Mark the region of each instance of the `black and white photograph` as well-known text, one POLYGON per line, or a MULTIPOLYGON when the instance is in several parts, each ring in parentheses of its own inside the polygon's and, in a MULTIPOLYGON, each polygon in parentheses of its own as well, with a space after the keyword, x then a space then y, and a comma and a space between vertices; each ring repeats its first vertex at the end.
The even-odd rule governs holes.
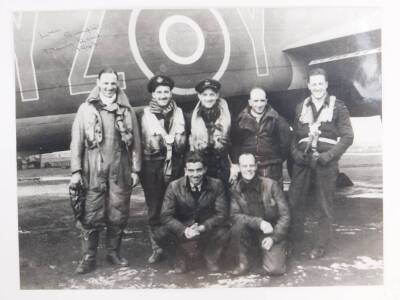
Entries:
POLYGON ((98 5, 92 0, 82 8, 70 6, 9 9, 10 63, 11 99, 7 99, 15 114, 10 117, 13 130, 6 130, 12 144, 12 171, 7 184, 15 186, 15 193, 6 199, 13 209, 7 231, 16 241, 14 272, 18 277, 18 291, 113 290, 150 290, 167 291, 241 288, 242 292, 254 288, 292 290, 311 287, 382 287, 388 282, 386 253, 387 221, 384 211, 383 164, 383 103, 383 41, 384 8, 377 6, 275 6, 268 3, 202 6, 198 4, 149 6, 144 3, 98 5))

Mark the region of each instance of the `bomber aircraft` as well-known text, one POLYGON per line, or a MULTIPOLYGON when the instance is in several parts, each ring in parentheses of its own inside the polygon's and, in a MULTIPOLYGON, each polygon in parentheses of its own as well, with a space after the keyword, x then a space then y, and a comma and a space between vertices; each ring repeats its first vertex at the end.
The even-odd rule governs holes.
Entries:
POLYGON ((139 108, 147 104, 149 97, 146 88, 147 80, 155 74, 167 74, 175 80, 174 97, 181 106, 188 108, 193 107, 197 99, 194 87, 197 82, 205 78, 214 78, 222 83, 221 96, 227 99, 234 112, 247 101, 250 89, 256 85, 266 89, 271 105, 290 121, 293 117, 295 105, 308 95, 306 85, 308 67, 323 66, 329 73, 329 91, 346 102, 352 116, 364 116, 381 115, 381 44, 380 11, 374 8, 296 8, 153 9, 111 10, 42 11, 21 11, 13 13, 15 56, 17 151, 24 154, 43 153, 68 149, 70 141, 70 130, 75 113, 96 83, 97 73, 106 66, 114 68, 119 74, 120 85, 130 98, 132 106, 139 108))

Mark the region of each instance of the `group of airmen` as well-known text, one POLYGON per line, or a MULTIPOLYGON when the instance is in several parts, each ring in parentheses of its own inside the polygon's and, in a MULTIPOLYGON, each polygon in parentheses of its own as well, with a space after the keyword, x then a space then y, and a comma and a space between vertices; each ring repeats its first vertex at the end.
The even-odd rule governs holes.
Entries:
POLYGON ((174 82, 169 76, 159 75, 152 77, 147 85, 150 101, 144 109, 136 114, 130 104, 128 97, 118 85, 118 75, 112 68, 105 68, 98 75, 97 84, 76 114, 72 129, 71 152, 71 187, 79 185, 84 187, 85 198, 83 215, 77 223, 82 233, 82 257, 76 270, 78 274, 91 272, 96 266, 96 257, 100 232, 106 228, 105 244, 107 262, 117 266, 128 266, 128 262, 120 253, 122 237, 128 221, 132 188, 141 182, 148 210, 149 235, 153 249, 147 263, 154 264, 163 259, 172 259, 176 273, 186 273, 197 258, 203 259, 210 273, 221 269, 221 257, 231 253, 233 264, 230 272, 234 275, 243 275, 250 271, 253 253, 257 254, 262 270, 269 275, 285 274, 287 257, 295 252, 304 235, 305 205, 313 198, 317 206, 318 222, 315 244, 308 250, 310 259, 320 258, 328 251, 332 235, 333 203, 339 159, 353 141, 353 132, 348 111, 343 102, 327 92, 328 82, 326 71, 319 68, 310 70, 308 80, 309 96, 297 106, 293 128, 270 106, 266 93, 261 87, 251 89, 247 107, 233 120, 227 102, 220 95, 221 83, 209 78, 194 86, 199 100, 191 114, 184 113, 172 98, 174 82), (289 192, 285 195, 283 191, 283 164, 288 158, 293 162, 289 192))

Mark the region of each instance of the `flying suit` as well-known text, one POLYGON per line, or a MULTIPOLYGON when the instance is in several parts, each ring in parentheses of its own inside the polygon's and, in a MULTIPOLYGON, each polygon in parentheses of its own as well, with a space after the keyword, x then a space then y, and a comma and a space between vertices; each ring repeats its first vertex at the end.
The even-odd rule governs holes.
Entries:
POLYGON ((336 178, 338 174, 338 161, 341 156, 352 143, 354 135, 350 120, 349 113, 344 103, 333 96, 327 95, 318 113, 310 97, 306 99, 297 106, 294 127, 294 134, 291 146, 291 152, 294 162, 292 174, 292 179, 289 191, 289 202, 291 209, 292 222, 290 233, 291 240, 301 240, 304 232, 305 206, 311 195, 317 204, 318 222, 318 233, 316 247, 326 247, 331 239, 333 216, 333 199, 336 186, 336 178), (313 161, 312 156, 313 151, 319 153, 318 159, 313 161))
POLYGON ((118 88, 115 102, 108 106, 104 105, 100 99, 98 87, 94 87, 87 99, 79 108, 72 127, 71 152, 71 173, 81 172, 85 193, 85 199, 83 219, 80 226, 83 232, 84 240, 90 243, 83 243, 83 253, 95 258, 98 241, 98 232, 103 226, 107 226, 106 246, 109 251, 119 251, 123 230, 128 222, 132 185, 131 172, 140 172, 141 164, 141 153, 140 136, 136 116, 125 93, 118 88))

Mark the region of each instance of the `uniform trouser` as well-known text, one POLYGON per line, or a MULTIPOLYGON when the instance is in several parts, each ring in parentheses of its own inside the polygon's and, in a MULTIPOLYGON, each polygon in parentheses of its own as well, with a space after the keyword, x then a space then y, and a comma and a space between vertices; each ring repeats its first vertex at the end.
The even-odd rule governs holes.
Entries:
POLYGON ((164 164, 164 160, 144 160, 142 166, 141 179, 141 183, 144 191, 145 199, 148 210, 148 221, 150 238, 153 250, 159 249, 159 247, 155 241, 153 235, 154 227, 160 225, 160 214, 162 206, 164 195, 166 188, 163 172, 164 164))
POLYGON ((208 264, 217 264, 223 250, 229 239, 229 227, 224 225, 216 227, 209 231, 201 234, 193 239, 188 239, 184 236, 178 236, 167 228, 166 226, 160 226, 155 229, 154 233, 154 237, 158 244, 169 253, 175 252, 177 260, 183 260, 187 262, 189 258, 193 258, 199 255, 203 255, 208 264))
POLYGON ((230 163, 227 151, 208 150, 210 151, 203 151, 203 155, 207 169, 206 175, 211 177, 220 179, 228 190, 229 185, 230 169, 230 163))
POLYGON ((254 249, 262 252, 262 268, 270 275, 283 275, 286 271, 286 252, 287 244, 286 240, 279 241, 278 243, 274 243, 270 250, 266 250, 261 247, 261 243, 265 236, 261 231, 252 228, 245 222, 239 221, 234 223, 231 229, 231 234, 230 249, 235 256, 239 257, 239 262, 242 263, 249 264, 248 259, 250 249, 254 249))
POLYGON ((289 204, 291 212, 290 240, 295 243, 303 239, 304 233, 305 211, 306 205, 313 197, 316 205, 318 221, 318 233, 315 247, 326 247, 330 242, 332 233, 333 213, 333 199, 336 186, 336 179, 338 172, 338 162, 335 160, 324 166, 318 164, 314 169, 309 166, 295 164, 293 165, 291 185, 289 191, 289 204))
POLYGON ((98 177, 90 181, 86 192, 85 207, 85 212, 83 220, 83 226, 80 226, 82 233, 82 237, 83 251, 84 255, 88 253, 94 257, 96 253, 93 249, 97 248, 99 232, 104 226, 107 228, 106 237, 106 248, 109 253, 114 252, 119 253, 124 228, 125 228, 129 217, 130 197, 132 189, 130 174, 118 180, 108 180, 98 177))

